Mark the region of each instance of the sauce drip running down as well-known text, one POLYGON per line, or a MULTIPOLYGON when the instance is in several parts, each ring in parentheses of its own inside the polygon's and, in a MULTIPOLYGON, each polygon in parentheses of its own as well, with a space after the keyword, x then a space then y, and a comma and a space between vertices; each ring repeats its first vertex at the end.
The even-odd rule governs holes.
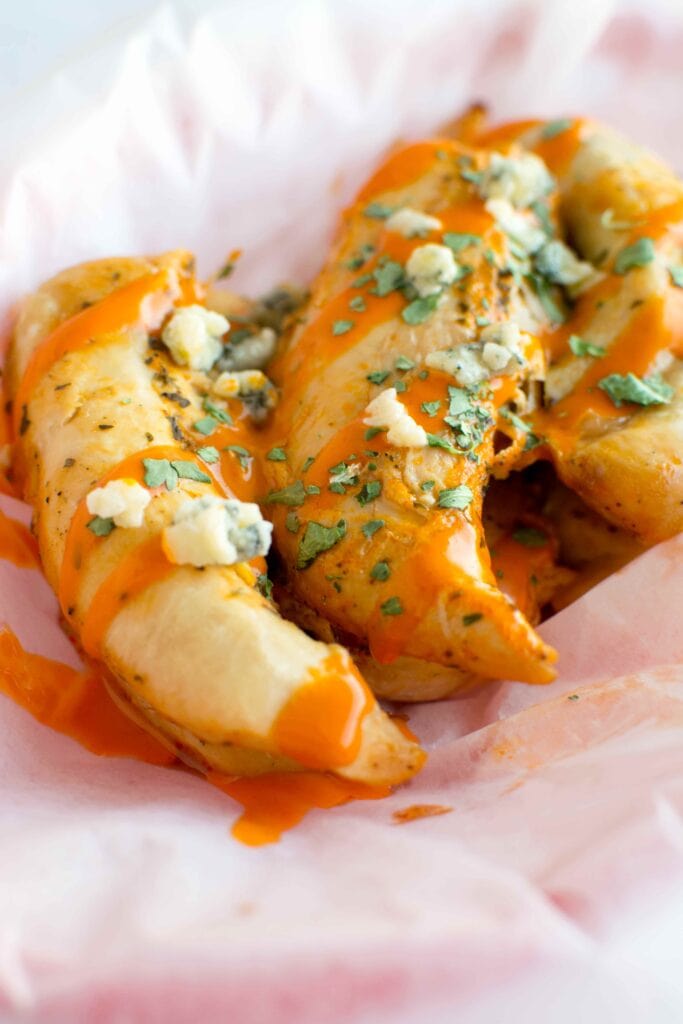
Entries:
POLYGON ((362 722, 373 706, 374 699, 350 658, 341 648, 335 648, 320 665, 312 668, 280 713, 273 729, 275 742, 281 753, 310 768, 323 770, 332 766, 348 765, 357 757, 362 737, 362 722))
POLYGON ((26 651, 12 631, 5 627, 0 633, 0 691, 29 712, 37 721, 75 740, 94 754, 112 757, 129 757, 155 765, 171 765, 176 759, 160 743, 116 708, 105 687, 103 676, 94 668, 79 671, 60 662, 26 651))

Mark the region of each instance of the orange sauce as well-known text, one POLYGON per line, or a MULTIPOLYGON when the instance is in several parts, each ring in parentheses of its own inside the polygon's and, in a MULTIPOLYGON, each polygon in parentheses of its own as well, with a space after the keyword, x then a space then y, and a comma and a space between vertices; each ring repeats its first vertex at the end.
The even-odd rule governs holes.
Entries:
POLYGON ((431 170, 436 163, 440 164, 439 151, 453 156, 470 152, 467 147, 449 138, 436 138, 400 147, 392 153, 366 183, 358 194, 356 203, 366 203, 383 193, 403 188, 417 180, 431 170))
POLYGON ((34 568, 39 567, 40 563, 37 543, 28 529, 21 523, 7 516, 0 510, 0 559, 6 559, 21 568, 34 568))
POLYGON ((75 740, 91 752, 103 756, 134 758, 155 765, 171 765, 176 757, 120 711, 111 700, 101 675, 93 668, 81 671, 59 662, 25 651, 12 631, 5 627, 0 633, 0 691, 29 712, 37 721, 75 740))
POLYGON ((273 728, 273 739, 279 752, 296 760, 307 767, 320 770, 349 764, 356 758, 361 745, 363 720, 375 704, 374 698, 346 652, 339 648, 334 648, 320 665, 310 669, 307 676, 280 712, 273 728))
MULTIPOLYGON (((246 502, 254 502, 265 493, 266 487, 261 462, 262 450, 265 445, 265 434, 257 434, 244 419, 233 418, 233 424, 222 424, 210 435, 196 438, 198 446, 211 445, 219 451, 219 461, 204 468, 218 480, 226 494, 246 502), (235 445, 245 449, 249 454, 248 458, 228 448, 227 445, 235 445)), ((231 412, 234 403, 230 403, 231 412)))
POLYGON ((529 132, 541 126, 543 122, 537 119, 515 120, 485 130, 476 137, 476 145, 484 148, 498 149, 507 147, 529 132))
POLYGON ((14 427, 18 434, 25 408, 37 383, 57 361, 69 353, 79 350, 115 332, 123 331, 142 324, 150 328, 159 326, 164 316, 169 312, 178 296, 178 289, 171 274, 165 270, 145 275, 110 293, 93 305, 64 321, 33 351, 15 397, 14 406, 14 427))
POLYGON ((164 579, 177 567, 167 559, 162 547, 161 537, 158 533, 128 553, 98 588, 86 613, 81 633, 81 640, 84 650, 93 657, 101 657, 101 645, 109 626, 122 608, 154 583, 164 579))
POLYGON ((390 664, 403 652, 413 633, 444 591, 470 588, 468 576, 481 579, 490 575, 487 568, 479 560, 478 530, 458 512, 444 513, 431 526, 425 526, 411 553, 393 571, 390 588, 382 590, 367 626, 368 643, 372 656, 381 664, 390 664), (388 615, 382 612, 381 605, 391 596, 398 596, 403 608, 402 614, 388 615))
POLYGON ((570 127, 550 138, 545 139, 541 138, 533 147, 534 152, 544 161, 552 174, 559 175, 565 172, 576 155, 581 144, 582 135, 586 122, 581 119, 574 119, 570 127))
POLYGON ((242 805, 244 811, 232 828, 232 836, 248 846, 261 846, 279 841, 283 833, 297 825, 311 810, 337 807, 354 800, 369 800, 382 799, 390 794, 389 787, 368 785, 312 772, 292 773, 277 773, 251 778, 229 779, 212 772, 207 775, 208 781, 242 805))
POLYGON ((416 804, 398 810, 393 813, 392 818, 396 824, 403 824, 429 817, 443 815, 452 812, 453 808, 445 805, 423 804, 416 804))
POLYGON ((598 386, 599 381, 610 374, 631 372, 641 377, 647 374, 657 354, 668 347, 676 354, 680 352, 683 333, 674 334, 674 326, 667 321, 665 303, 661 296, 655 295, 647 300, 635 310, 624 330, 614 341, 603 358, 594 360, 574 390, 548 410, 539 410, 532 418, 539 431, 550 439, 560 454, 567 454, 573 447, 582 421, 591 414, 606 419, 617 419, 629 414, 628 407, 617 407, 598 386))
POLYGON ((582 336, 589 327, 595 316, 598 305, 616 296, 622 284, 621 278, 611 274, 583 293, 578 299, 570 318, 554 330, 544 335, 543 344, 548 361, 552 364, 569 352, 568 344, 570 336, 574 334, 582 336))
POLYGON ((497 540, 491 553, 492 567, 496 573, 502 573, 499 579, 499 587, 512 599, 523 614, 532 621, 536 618, 538 610, 534 581, 534 577, 539 577, 554 565, 554 546, 550 538, 544 546, 530 547, 516 541, 512 535, 507 535, 497 540))

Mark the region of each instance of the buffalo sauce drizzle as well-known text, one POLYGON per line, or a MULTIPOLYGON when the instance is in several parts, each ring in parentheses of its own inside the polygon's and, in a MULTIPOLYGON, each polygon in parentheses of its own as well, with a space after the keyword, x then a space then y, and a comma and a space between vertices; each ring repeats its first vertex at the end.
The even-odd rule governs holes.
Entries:
POLYGON ((5 626, 0 632, 0 690, 44 725, 70 737, 95 754, 114 757, 130 757, 155 765, 171 765, 176 757, 115 706, 106 689, 102 674, 92 667, 79 671, 63 663, 26 651, 12 631, 5 626))
POLYGON ((179 299, 183 299, 183 290, 168 269, 146 274, 114 290, 89 307, 65 320, 35 348, 27 364, 14 401, 14 426, 17 433, 21 433, 21 423, 34 388, 55 363, 68 354, 82 349, 108 335, 143 325, 149 329, 157 328, 179 299))

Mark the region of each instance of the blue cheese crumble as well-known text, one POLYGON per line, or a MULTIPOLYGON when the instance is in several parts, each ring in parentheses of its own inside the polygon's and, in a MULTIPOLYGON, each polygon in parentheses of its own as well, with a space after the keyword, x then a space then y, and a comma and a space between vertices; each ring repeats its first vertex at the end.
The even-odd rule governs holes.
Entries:
POLYGON ((93 515, 106 519, 112 519, 115 526, 125 528, 137 528, 143 524, 145 509, 152 499, 149 491, 131 478, 122 478, 110 481, 102 487, 97 487, 86 496, 86 504, 88 511, 93 515))
POLYGON ((264 520, 258 505, 233 499, 225 499, 212 495, 188 500, 178 508, 172 524, 162 531, 162 542, 164 551, 168 559, 175 564, 202 567, 213 565, 228 566, 266 555, 271 545, 272 524, 264 520))
POLYGON ((222 337, 229 329, 229 321, 221 314, 196 304, 176 309, 162 331, 162 340, 169 350, 176 364, 195 370, 209 371, 223 351, 222 337))

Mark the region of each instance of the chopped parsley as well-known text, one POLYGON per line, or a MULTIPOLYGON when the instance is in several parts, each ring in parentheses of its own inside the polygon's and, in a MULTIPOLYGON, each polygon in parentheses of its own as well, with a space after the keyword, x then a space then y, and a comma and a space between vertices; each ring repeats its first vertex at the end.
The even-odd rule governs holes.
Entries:
POLYGON ((469 395, 465 389, 450 385, 448 386, 449 402, 449 416, 454 417, 459 416, 466 412, 470 412, 472 408, 469 395))
POLYGON ((306 492, 302 481, 299 480, 294 483, 280 490, 270 492, 265 499, 265 504, 280 504, 295 508, 303 505, 306 497, 306 492))
POLYGON ((144 482, 147 487, 152 488, 160 487, 165 485, 168 490, 173 490, 176 486, 178 477, 169 460, 165 459, 159 459, 143 458, 144 476, 144 482))
POLYGON ((364 297, 360 295, 352 297, 348 304, 350 308, 356 312, 363 312, 367 309, 366 304, 364 297))
POLYGON ((361 268, 374 251, 374 246, 368 243, 364 243, 357 251, 346 263, 345 266, 351 270, 356 270, 361 268))
POLYGON ((415 368, 416 364, 413 360, 403 355, 399 355, 395 361, 395 369, 401 372, 405 372, 415 368))
POLYGON ((446 509, 456 509, 463 510, 469 506, 473 498, 473 494, 469 486, 462 484, 454 488, 446 489, 440 491, 437 501, 438 507, 446 509))
POLYGON ((436 434, 427 433, 427 442, 430 447, 440 448, 447 451, 452 454, 460 454, 450 441, 436 434))
POLYGON ((352 330, 355 325, 355 321, 339 319, 334 321, 332 327, 332 335, 337 336, 342 335, 352 330))
POLYGON ((321 491, 320 487, 314 484, 307 484, 305 490, 308 495, 320 495, 321 491))
POLYGON ((374 519, 362 525, 361 530, 365 537, 369 539, 373 537, 375 533, 385 525, 385 521, 381 519, 374 519))
POLYGON ((569 346, 573 354, 579 357, 584 357, 601 358, 605 356, 606 352, 605 348, 586 341, 577 335, 571 335, 569 339, 569 346))
POLYGON ((546 140, 552 139, 571 128, 573 120, 565 118, 551 121, 546 123, 541 130, 540 135, 541 139, 546 140))
POLYGON ((391 372, 384 370, 376 370, 378 371, 373 371, 366 375, 366 379, 370 382, 378 385, 383 383, 389 376, 391 372))
POLYGON ((529 433, 531 430, 531 426, 512 411, 503 407, 501 410, 501 415, 517 429, 525 433, 529 433))
POLYGON ((408 390, 408 386, 405 381, 398 379, 394 381, 394 387, 397 393, 402 393, 408 390))
POLYGON ((238 458, 241 468, 244 470, 248 469, 249 465, 249 460, 251 457, 250 452, 242 446, 234 444, 226 445, 223 450, 232 452, 238 458))
POLYGON ((533 273, 528 275, 528 279, 533 287, 536 294, 546 315, 552 324, 562 324, 566 319, 563 311, 556 302, 553 293, 553 288, 545 278, 538 274, 533 273))
POLYGON ((345 520, 341 519, 335 526, 329 527, 316 522, 308 522, 304 535, 299 544, 296 565, 298 569, 306 569, 322 553, 333 547, 345 536, 347 528, 345 520))
POLYGON ((364 434, 364 439, 368 441, 372 440, 375 437, 382 432, 386 428, 378 427, 369 427, 364 434))
POLYGON ((373 274, 368 272, 367 272, 357 277, 353 282, 351 286, 355 288, 361 288, 373 280, 373 274))
POLYGON ((400 288, 405 284, 405 272, 403 266, 399 263, 388 259, 373 271, 373 276, 376 282, 373 292, 379 297, 383 297, 400 288))
POLYGON ((430 417, 435 417, 437 414, 441 406, 441 400, 435 400, 433 401, 426 401, 421 403, 421 410, 430 417))
POLYGON ((306 459, 302 467, 302 472, 305 473, 312 466, 315 461, 315 457, 309 455, 306 459))
POLYGON ((364 215, 373 219, 377 219, 381 220, 388 219, 394 211, 394 208, 376 201, 369 204, 363 211, 364 215))
POLYGON ((435 480, 432 479, 424 481, 420 484, 421 490, 427 492, 432 491, 435 485, 435 480))
POLYGON ((513 531, 512 536, 513 540, 522 545, 530 548, 543 547, 548 543, 548 536, 540 530, 532 527, 521 527, 513 531))
POLYGON ((182 460, 172 460, 171 465, 178 478, 193 480, 199 482, 210 483, 212 478, 202 471, 194 462, 182 460))
POLYGON ((372 568, 370 572, 371 578, 376 581, 383 582, 389 579, 391 572, 389 565, 386 561, 378 561, 372 568))
POLYGON ((673 266, 669 267, 669 274, 674 285, 680 288, 683 288, 683 264, 678 266, 673 266))
POLYGON ((598 387, 606 393, 618 408, 625 402, 645 406, 667 404, 673 396, 675 390, 657 375, 641 378, 630 372, 625 375, 614 373, 602 378, 598 383, 598 387))
POLYGON ((196 453, 198 457, 202 459, 205 463, 210 464, 217 462, 219 458, 219 452, 214 446, 204 446, 197 449, 196 453))
POLYGON ((106 518, 98 516, 94 516, 87 524, 87 528, 96 536, 108 536, 115 528, 113 518, 106 518))
POLYGON ((227 410, 223 409, 217 405, 207 397, 203 398, 202 406, 203 410, 213 417, 217 421, 224 424, 230 425, 233 421, 231 416, 227 410))
POLYGON ((297 512, 291 511, 287 513, 285 520, 285 526, 287 530, 295 534, 298 532, 301 524, 297 512))
POLYGON ((654 260, 655 256, 655 248, 653 240, 647 236, 639 239, 634 243, 626 247, 619 252, 616 258, 614 266, 614 270, 616 274, 623 275, 632 269, 646 266, 654 260))
POLYGON ((378 498, 382 491, 382 485, 381 481, 374 480, 366 482, 356 496, 356 499, 361 506, 365 506, 378 498))
POLYGON ((266 456, 266 460, 277 462, 282 462, 287 461, 287 456, 285 450, 281 447, 274 447, 270 449, 266 456))
POLYGON ((436 294, 418 298, 409 303, 402 311, 401 315, 403 320, 410 325, 417 325, 426 321, 438 306, 440 294, 436 294))
POLYGON ((462 622, 465 627, 468 627, 475 623, 479 621, 483 618, 483 613, 478 612, 474 612, 463 615, 462 622))
POLYGON ((218 425, 218 422, 211 416, 206 416, 197 421, 193 425, 193 429, 205 436, 208 436, 212 434, 218 425))
POLYGON ((401 615, 404 610, 402 603, 399 597, 393 596, 381 604, 380 609, 381 613, 386 616, 394 616, 401 615))
POLYGON ((481 236, 475 234, 459 232, 445 232, 442 237, 443 243, 451 249, 456 254, 468 247, 479 244, 482 240, 481 236))
POLYGON ((259 574, 256 581, 256 586, 259 592, 268 600, 272 600, 273 585, 267 574, 259 574))

